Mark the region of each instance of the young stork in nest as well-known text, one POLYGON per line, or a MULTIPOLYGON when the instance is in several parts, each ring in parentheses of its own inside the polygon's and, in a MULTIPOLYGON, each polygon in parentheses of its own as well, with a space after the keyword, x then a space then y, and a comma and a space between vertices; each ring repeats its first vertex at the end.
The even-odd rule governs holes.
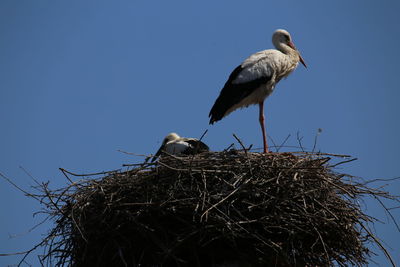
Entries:
POLYGON ((178 155, 182 154, 185 155, 192 155, 200 153, 209 151, 209 147, 201 141, 195 138, 189 138, 181 137, 175 133, 170 133, 165 137, 161 146, 152 159, 152 163, 159 157, 162 152, 166 152, 167 154, 178 155))
POLYGON ((240 65, 233 70, 215 102, 209 114, 211 125, 229 114, 236 109, 246 107, 253 104, 259 104, 259 122, 262 130, 264 149, 264 153, 268 152, 268 148, 264 120, 264 100, 272 93, 275 86, 281 79, 287 77, 297 66, 300 61, 306 68, 306 64, 293 43, 290 34, 285 30, 279 29, 274 32, 272 38, 272 42, 277 49, 263 50, 252 55, 248 58, 240 65))

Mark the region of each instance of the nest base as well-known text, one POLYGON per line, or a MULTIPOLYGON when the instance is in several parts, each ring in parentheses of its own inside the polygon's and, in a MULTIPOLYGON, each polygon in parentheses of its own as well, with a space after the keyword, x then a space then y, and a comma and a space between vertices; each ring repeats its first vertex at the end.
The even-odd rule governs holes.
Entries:
POLYGON ((333 264, 346 265, 365 265, 368 252, 364 242, 369 240, 368 235, 360 228, 360 223, 370 221, 369 217, 362 213, 356 201, 361 192, 360 185, 351 183, 346 175, 335 173, 329 165, 329 157, 313 154, 268 153, 264 154, 236 151, 210 152, 188 157, 164 156, 154 165, 147 163, 128 171, 115 173, 98 180, 87 180, 75 186, 65 201, 58 224, 59 231, 64 233, 66 250, 62 256, 69 257, 73 266, 328 266, 333 264))

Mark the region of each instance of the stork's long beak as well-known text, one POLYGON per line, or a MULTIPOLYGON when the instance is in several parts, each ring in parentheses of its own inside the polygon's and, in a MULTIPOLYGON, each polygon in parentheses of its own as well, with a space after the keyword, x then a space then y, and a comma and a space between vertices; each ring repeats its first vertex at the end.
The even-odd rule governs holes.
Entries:
POLYGON ((307 68, 307 66, 304 60, 300 54, 300 53, 295 46, 293 42, 289 41, 288 44, 292 49, 296 50, 299 54, 300 62, 305 66, 303 67, 307 68))
POLYGON ((304 60, 300 54, 299 53, 300 62, 305 66, 303 67, 307 68, 307 66, 304 60))

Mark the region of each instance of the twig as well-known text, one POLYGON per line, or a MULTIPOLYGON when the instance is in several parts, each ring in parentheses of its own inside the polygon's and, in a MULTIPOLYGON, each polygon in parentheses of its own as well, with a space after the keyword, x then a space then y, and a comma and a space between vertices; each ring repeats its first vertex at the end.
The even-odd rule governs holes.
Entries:
POLYGON ((395 263, 390 254, 376 237, 361 223, 359 225, 367 232, 369 236, 373 238, 375 242, 384 253, 389 260, 392 266, 395 267, 396 267, 395 263))
POLYGON ((297 140, 302 151, 303 152, 305 152, 305 150, 302 144, 302 141, 303 137, 300 137, 300 133, 299 130, 296 134, 297 138, 297 140))
POLYGON ((329 167, 333 168, 337 166, 342 164, 351 162, 357 160, 357 158, 353 158, 345 161, 342 161, 331 166, 329 167))
POLYGON ((33 198, 40 202, 40 199, 34 195, 26 191, 17 185, 13 182, 7 177, 1 173, 0 172, 0 177, 1 177, 9 183, 14 187, 25 194, 25 195, 33 198))
POLYGON ((289 133, 288 135, 285 139, 281 144, 279 147, 278 146, 276 152, 280 152, 279 151, 284 145, 290 137, 291 136, 289 133))
POLYGON ((312 150, 313 154, 315 151, 315 150, 318 138, 322 131, 321 127, 320 129, 319 127, 318 130, 314 138, 314 142, 312 150))
POLYGON ((120 152, 124 154, 136 156, 143 157, 150 157, 147 155, 141 154, 131 153, 133 152, 128 152, 118 149, 117 152, 120 152))
POLYGON ((59 168, 59 169, 70 183, 72 184, 73 182, 68 176, 66 170, 62 168, 59 168))
POLYGON ((385 210, 389 215, 396 227, 399 232, 400 232, 400 228, 396 220, 392 214, 389 210, 384 204, 377 196, 373 195, 373 196, 380 204, 385 210))
POLYGON ((273 147, 277 148, 278 147, 274 140, 271 136, 267 134, 267 138, 269 138, 273 144, 272 148, 273 147))
POLYGON ((119 169, 111 171, 107 171, 95 173, 83 174, 76 174, 66 170, 63 168, 59 168, 60 171, 67 173, 74 176, 81 177, 92 176, 108 174, 118 173, 121 170, 119 169))
POLYGON ((226 148, 222 151, 225 152, 227 151, 234 146, 234 143, 231 144, 226 148))
POLYGON ((364 183, 365 185, 375 182, 382 182, 382 181, 386 182, 391 181, 400 180, 400 177, 395 177, 393 178, 380 178, 374 179, 367 181, 364 183))
POLYGON ((24 171, 24 173, 30 177, 39 187, 40 185, 40 184, 27 170, 21 166, 18 167, 23 171, 24 171))
POLYGON ((208 131, 208 129, 206 129, 199 139, 201 141, 207 133, 208 131))
POLYGON ((241 146, 245 153, 247 154, 247 150, 243 143, 242 142, 236 135, 236 134, 233 133, 234 138, 236 139, 241 146))

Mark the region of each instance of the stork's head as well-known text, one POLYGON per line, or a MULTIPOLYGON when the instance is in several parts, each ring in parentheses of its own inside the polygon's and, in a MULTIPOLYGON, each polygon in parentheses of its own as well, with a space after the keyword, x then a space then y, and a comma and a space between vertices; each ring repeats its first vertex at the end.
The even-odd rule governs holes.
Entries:
POLYGON ((178 139, 181 137, 177 134, 175 133, 171 133, 167 135, 164 139, 163 144, 165 144, 171 141, 173 141, 178 139))
POLYGON ((154 162, 160 155, 165 148, 165 146, 168 142, 176 140, 180 138, 178 134, 174 133, 169 133, 164 139, 162 144, 159 149, 154 156, 151 161, 152 162, 154 162))
POLYGON ((272 41, 275 46, 277 47, 281 44, 288 44, 288 43, 292 42, 292 40, 290 34, 286 30, 282 29, 279 29, 275 31, 272 37, 272 41))
POLYGON ((300 62, 306 67, 307 67, 304 61, 299 52, 292 41, 292 39, 288 31, 287 31, 283 29, 279 29, 275 31, 272 37, 272 41, 275 47, 280 50, 285 50, 281 48, 285 45, 298 52, 300 62))

